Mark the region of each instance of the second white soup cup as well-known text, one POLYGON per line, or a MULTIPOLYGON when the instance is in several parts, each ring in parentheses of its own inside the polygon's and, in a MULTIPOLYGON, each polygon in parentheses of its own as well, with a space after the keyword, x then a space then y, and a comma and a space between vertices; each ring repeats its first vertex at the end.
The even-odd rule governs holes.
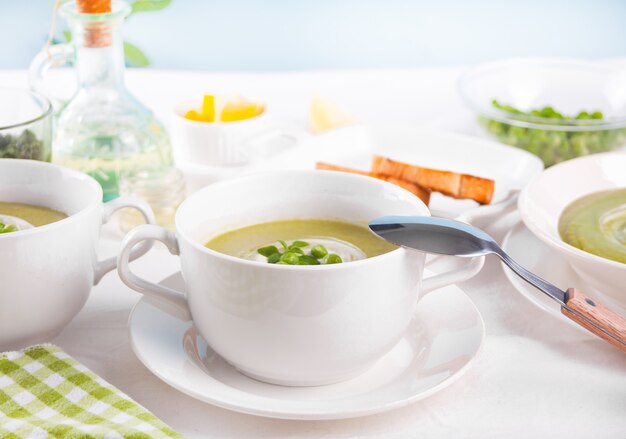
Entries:
POLYGON ((147 296, 153 304, 186 320, 193 320, 200 333, 216 352, 242 372, 256 379, 277 384, 303 386, 328 384, 348 379, 366 371, 401 339, 415 313, 418 300, 431 290, 472 277, 482 266, 483 259, 466 260, 462 267, 424 279, 425 254, 399 248, 385 254, 359 261, 332 265, 306 266, 275 265, 246 260, 219 253, 203 246, 210 239, 227 231, 250 225, 276 220, 295 219, 338 219, 365 226, 370 220, 383 215, 430 215, 428 208, 415 196, 397 186, 368 177, 325 171, 281 171, 253 175, 208 186, 189 197, 177 211, 175 233, 156 226, 138 226, 126 236, 118 261, 118 273, 127 285, 147 296), (129 268, 130 249, 145 239, 163 241, 172 253, 179 256, 187 292, 177 291, 139 278, 129 268))
POLYGON ((616 151, 576 158, 551 167, 535 178, 521 192, 518 205, 521 217, 530 231, 567 261, 585 283, 587 288, 602 300, 626 314, 626 264, 601 257, 575 247, 563 241, 559 233, 559 220, 565 208, 577 199, 595 192, 614 190, 626 188, 626 152, 616 151))
MULTIPOLYGON (((59 333, 81 309, 87 300, 92 286, 97 284, 104 275, 116 268, 116 258, 98 259, 97 250, 101 226, 108 221, 117 210, 130 206, 139 211, 147 222, 154 223, 154 216, 147 202, 131 197, 121 197, 103 204, 101 187, 96 180, 80 172, 48 163, 33 160, 15 159, 0 159, 0 201, 32 204, 60 211, 68 217, 49 224, 0 235, 0 351, 21 349, 34 344, 49 341, 59 333)), ((149 246, 142 246, 133 253, 134 257, 145 253, 149 246)))

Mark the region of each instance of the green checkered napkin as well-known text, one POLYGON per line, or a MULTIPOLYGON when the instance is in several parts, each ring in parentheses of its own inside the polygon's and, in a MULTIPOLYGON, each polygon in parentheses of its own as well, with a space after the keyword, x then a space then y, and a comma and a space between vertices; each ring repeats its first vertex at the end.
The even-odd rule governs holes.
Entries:
POLYGON ((48 437, 71 438, 160 438, 181 437, 151 413, 58 348, 51 345, 37 345, 22 351, 0 353, 0 438, 44 438, 48 437))

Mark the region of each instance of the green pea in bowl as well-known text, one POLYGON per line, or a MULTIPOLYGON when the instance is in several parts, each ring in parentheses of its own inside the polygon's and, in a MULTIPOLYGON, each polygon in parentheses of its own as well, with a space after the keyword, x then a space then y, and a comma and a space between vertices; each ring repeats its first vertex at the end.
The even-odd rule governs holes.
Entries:
POLYGON ((626 70, 598 62, 557 59, 512 59, 477 66, 464 73, 459 80, 460 93, 469 107, 477 113, 479 123, 483 128, 483 133, 503 143, 522 148, 540 157, 547 166, 580 156, 617 149, 626 145, 626 70))

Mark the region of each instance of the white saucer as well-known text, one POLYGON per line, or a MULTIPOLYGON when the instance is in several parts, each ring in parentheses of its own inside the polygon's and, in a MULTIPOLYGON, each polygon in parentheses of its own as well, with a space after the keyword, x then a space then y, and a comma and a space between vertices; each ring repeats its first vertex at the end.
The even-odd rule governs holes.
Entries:
MULTIPOLYGON (((350 418, 382 412, 403 406, 426 397, 448 386, 463 374, 480 351, 484 337, 484 322, 472 301, 456 286, 449 286, 430 294, 419 303, 415 318, 403 339, 369 371, 354 379, 333 385, 314 387, 286 387, 263 383, 242 375, 211 350, 189 322, 183 322, 158 309, 143 299, 137 303, 130 316, 129 333, 133 350, 142 363, 158 377, 175 388, 199 400, 234 411, 273 418, 314 420, 350 418)), ((183 281, 178 272, 161 283, 180 289, 183 281)))
MULTIPOLYGON (((541 241, 520 221, 508 232, 502 243, 502 248, 516 261, 524 267, 558 287, 564 290, 570 287, 579 288, 594 298, 593 292, 590 288, 586 288, 585 284, 562 256, 541 241)), ((554 317, 567 322, 589 337, 594 338, 592 334, 585 329, 562 314, 558 303, 520 278, 503 264, 504 273, 512 284, 520 293, 534 304, 554 317)))
MULTIPOLYGON (((317 161, 323 161, 364 170, 370 169, 373 154, 385 155, 395 159, 423 166, 468 173, 496 180, 496 186, 492 205, 496 206, 508 197, 511 191, 522 189, 534 177, 543 171, 543 163, 537 157, 521 149, 476 137, 434 130, 409 124, 377 124, 372 126, 357 125, 340 128, 315 136, 304 136, 297 146, 271 158, 250 166, 226 168, 212 168, 195 164, 179 164, 188 180, 190 190, 194 190, 218 180, 244 175, 254 172, 281 169, 313 169, 317 161)), ((431 211, 438 215, 452 218, 478 208, 477 202, 469 200, 456 200, 434 192, 430 204, 431 211)))

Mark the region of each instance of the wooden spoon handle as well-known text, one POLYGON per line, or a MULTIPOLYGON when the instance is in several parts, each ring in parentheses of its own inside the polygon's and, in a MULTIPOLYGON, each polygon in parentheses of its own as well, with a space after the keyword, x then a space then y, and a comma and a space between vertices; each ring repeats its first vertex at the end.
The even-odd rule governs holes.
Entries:
POLYGON ((561 313, 596 335, 600 337, 621 351, 626 353, 626 319, 600 303, 588 297, 581 291, 571 287, 567 291, 566 306, 561 307, 561 313))

